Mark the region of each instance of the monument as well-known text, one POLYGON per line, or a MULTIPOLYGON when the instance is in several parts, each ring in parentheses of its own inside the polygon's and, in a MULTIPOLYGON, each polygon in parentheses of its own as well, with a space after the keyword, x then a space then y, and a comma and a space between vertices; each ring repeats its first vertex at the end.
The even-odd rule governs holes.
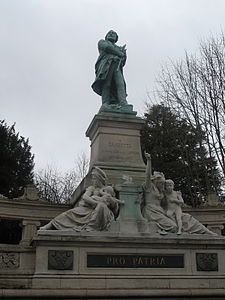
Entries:
POLYGON ((31 243, 34 250, 34 269, 30 271, 30 281, 25 291, 20 289, 20 294, 31 298, 40 297, 48 299, 53 296, 58 299, 162 299, 218 299, 225 294, 225 239, 208 229, 190 214, 181 212, 183 201, 181 192, 174 190, 174 182, 166 178, 162 172, 152 172, 150 154, 146 153, 147 167, 143 162, 140 144, 140 131, 144 121, 137 117, 132 105, 128 104, 123 70, 126 60, 126 46, 117 47, 118 35, 113 31, 109 31, 104 39, 98 42, 99 56, 95 68, 96 78, 92 86, 93 90, 102 97, 102 104, 98 113, 94 116, 86 133, 91 142, 90 172, 71 197, 71 208, 59 214, 48 223, 41 227, 31 243))
POLYGON ((86 133, 91 142, 90 171, 78 193, 74 193, 71 200, 74 207, 58 216, 41 228, 33 242, 37 250, 37 261, 33 283, 35 288, 43 288, 43 285, 50 290, 57 287, 51 280, 59 280, 61 289, 68 289, 83 297, 139 297, 149 297, 160 296, 162 300, 167 296, 179 297, 186 296, 217 296, 224 290, 225 286, 217 277, 225 279, 225 241, 207 228, 189 214, 182 212, 182 194, 174 190, 174 183, 159 172, 151 172, 151 155, 146 153, 147 167, 143 162, 140 144, 140 130, 144 121, 137 117, 132 105, 128 104, 123 70, 126 60, 126 46, 117 46, 118 34, 111 30, 106 35, 105 39, 98 41, 99 56, 95 66, 96 78, 92 86, 93 90, 102 97, 102 104, 98 113, 94 117, 86 133), (40 280, 44 275, 45 281, 40 280))

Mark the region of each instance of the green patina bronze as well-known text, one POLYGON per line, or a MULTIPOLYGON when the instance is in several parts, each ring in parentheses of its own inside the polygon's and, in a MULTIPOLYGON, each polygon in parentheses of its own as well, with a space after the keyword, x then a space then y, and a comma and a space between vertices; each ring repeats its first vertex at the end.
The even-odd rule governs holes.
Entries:
POLYGON ((133 112, 133 106, 128 104, 126 98, 126 85, 123 74, 123 68, 126 62, 127 55, 126 54, 126 45, 120 47, 116 45, 118 38, 117 33, 111 30, 107 34, 104 40, 100 40, 98 43, 99 56, 97 61, 95 65, 95 70, 96 78, 93 84, 92 83, 92 88, 97 94, 102 96, 102 105, 99 111, 112 111, 133 112))

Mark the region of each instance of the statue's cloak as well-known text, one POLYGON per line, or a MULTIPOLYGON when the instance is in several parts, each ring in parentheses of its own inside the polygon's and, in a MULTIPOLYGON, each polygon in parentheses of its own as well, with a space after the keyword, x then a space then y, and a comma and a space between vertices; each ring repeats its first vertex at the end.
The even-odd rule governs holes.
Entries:
MULTIPOLYGON (((117 55, 113 54, 107 52, 107 47, 118 47, 117 45, 113 45, 108 41, 104 40, 100 40, 98 44, 98 47, 100 54, 95 65, 95 73, 96 77, 94 83, 92 84, 92 88, 97 94, 101 96, 104 84, 109 72, 113 72, 114 69, 118 67, 123 74, 123 67, 125 64, 126 59, 123 59, 121 63, 117 55)), ((115 90, 114 86, 116 85, 115 84, 112 79, 111 86, 111 93, 115 90)), ((126 88, 126 84, 124 80, 124 84, 126 88)))
POLYGON ((101 53, 103 54, 100 54, 97 61, 95 65, 95 71, 96 77, 94 83, 92 84, 92 88, 98 95, 102 95, 102 89, 108 74, 109 74, 110 68, 112 65, 114 61, 114 57, 116 56, 110 54, 110 55, 106 53, 101 53))

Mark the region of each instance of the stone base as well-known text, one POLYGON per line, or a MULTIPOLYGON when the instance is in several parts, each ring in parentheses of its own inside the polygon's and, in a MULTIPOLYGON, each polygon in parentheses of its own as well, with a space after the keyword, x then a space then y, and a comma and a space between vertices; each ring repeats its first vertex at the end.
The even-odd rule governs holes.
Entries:
POLYGON ((124 221, 117 220, 119 221, 113 221, 110 226, 109 231, 112 232, 116 233, 120 232, 130 234, 146 233, 149 232, 149 228, 148 223, 144 220, 139 221, 129 220, 124 221))
POLYGON ((136 117, 136 113, 114 112, 111 110, 98 113, 93 119, 86 132, 86 136, 91 140, 91 152, 89 168, 89 173, 82 181, 74 192, 71 198, 71 204, 75 204, 90 183, 90 172, 92 168, 96 166, 102 169, 107 174, 107 184, 112 184, 114 185, 124 183, 130 183, 140 185, 142 185, 145 180, 145 170, 146 168, 142 158, 140 139, 140 131, 144 124, 144 120, 139 117, 136 117))
POLYGON ((90 170, 93 166, 97 166, 105 171, 109 179, 109 183, 116 184, 123 182, 123 175, 132 177, 133 183, 139 184, 144 182, 145 166, 142 158, 140 142, 140 131, 144 124, 144 120, 131 114, 132 115, 121 113, 103 112, 95 115, 85 135, 90 138, 91 143, 91 147, 90 170))
POLYGON ((115 297, 133 297, 149 299, 153 297, 179 297, 186 296, 188 300, 197 297, 210 297, 214 299, 225 294, 225 239, 202 235, 183 235, 179 237, 171 234, 165 237, 157 235, 151 236, 143 234, 132 235, 106 232, 76 233, 57 231, 41 231, 33 241, 33 246, 36 246, 36 265, 30 294, 39 292, 41 297, 53 296, 57 297, 88 298, 101 297, 109 299, 115 297))
POLYGON ((138 113, 134 111, 133 110, 133 105, 129 104, 126 104, 121 106, 117 104, 110 104, 112 105, 103 104, 100 109, 99 111, 100 113, 103 112, 121 114, 121 113, 126 114, 130 114, 135 115, 138 113))

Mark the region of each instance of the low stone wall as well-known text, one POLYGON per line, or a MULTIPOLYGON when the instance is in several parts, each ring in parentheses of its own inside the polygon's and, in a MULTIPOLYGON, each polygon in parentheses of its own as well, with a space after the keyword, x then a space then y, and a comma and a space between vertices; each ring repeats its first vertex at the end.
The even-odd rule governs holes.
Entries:
POLYGON ((16 221, 19 225, 22 232, 21 237, 20 246, 25 247, 30 247, 30 242, 33 237, 42 223, 46 223, 59 214, 67 210, 72 206, 68 205, 53 205, 45 201, 37 200, 23 199, 19 198, 15 199, 9 199, 4 197, 0 199, 0 220, 16 221))
POLYGON ((75 299, 96 299, 124 298, 135 297, 139 299, 149 299, 157 296, 164 297, 190 297, 203 297, 211 299, 216 299, 225 294, 225 238, 206 236, 192 236, 188 235, 180 237, 170 234, 166 238, 158 235, 151 236, 139 235, 130 235, 103 233, 74 233, 51 231, 41 231, 33 240, 32 245, 36 249, 35 266, 33 270, 33 276, 26 275, 22 282, 18 271, 14 276, 14 286, 12 280, 12 276, 5 274, 8 283, 11 278, 11 289, 9 282, 7 287, 2 287, 2 296, 7 297, 11 296, 23 298, 27 296, 35 298, 49 299, 53 297, 60 299, 70 298, 75 299))

